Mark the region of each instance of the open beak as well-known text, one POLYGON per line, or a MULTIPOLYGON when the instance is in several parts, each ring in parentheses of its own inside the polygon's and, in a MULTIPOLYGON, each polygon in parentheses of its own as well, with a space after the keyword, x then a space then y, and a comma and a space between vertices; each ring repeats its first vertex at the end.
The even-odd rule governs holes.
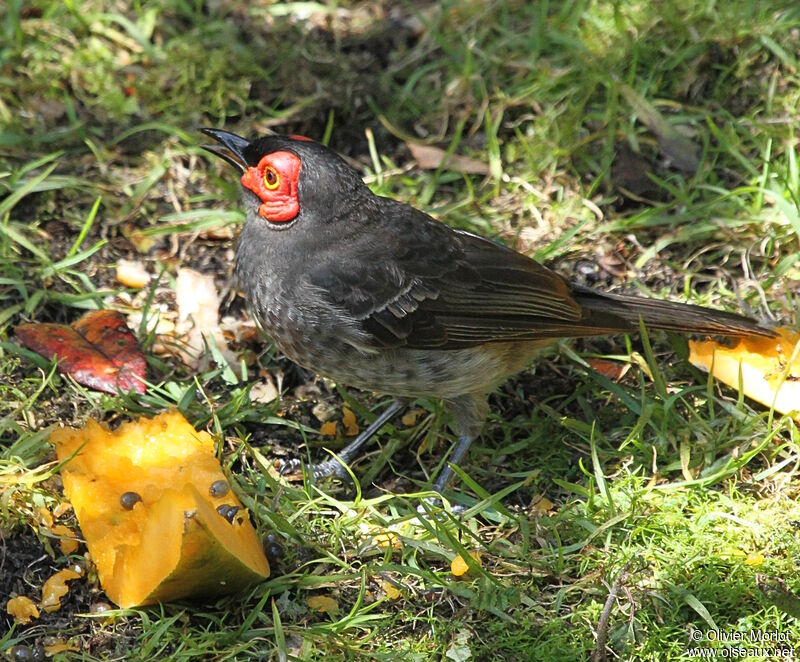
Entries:
POLYGON ((230 164, 237 168, 242 172, 247 171, 248 165, 244 155, 244 151, 251 142, 233 133, 222 130, 207 128, 201 128, 200 131, 218 141, 220 145, 200 145, 201 148, 223 159, 230 164))

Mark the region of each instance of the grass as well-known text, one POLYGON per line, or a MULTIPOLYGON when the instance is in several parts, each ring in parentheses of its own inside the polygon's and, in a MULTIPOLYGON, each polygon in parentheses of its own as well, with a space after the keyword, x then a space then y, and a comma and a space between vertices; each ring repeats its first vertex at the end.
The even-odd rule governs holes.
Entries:
MULTIPOLYGON (((757 314, 761 318, 796 325, 794 284, 800 276, 800 179, 797 128, 800 10, 791 2, 527 2, 210 4, 186 1, 145 3, 5 3, 0 12, 0 569, 34 598, 51 572, 83 557, 61 557, 37 515, 62 501, 47 434, 58 425, 81 425, 90 415, 112 424, 174 406, 220 439, 219 455, 273 555, 274 576, 246 594, 209 602, 93 614, 91 605, 104 598, 91 579, 75 583, 61 610, 23 627, 0 614, 0 654, 59 641, 70 646, 52 659, 414 659, 586 660, 604 643, 608 659, 679 660, 694 646, 719 649, 734 644, 708 641, 707 632, 778 631, 797 647, 798 455, 796 423, 722 388, 685 362, 686 341, 661 335, 563 343, 493 395, 491 418, 448 498, 468 508, 462 519, 437 511, 417 516, 418 504, 452 440, 440 402, 422 401, 416 422, 387 428, 377 449, 354 468, 363 485, 354 501, 346 490, 277 480, 268 472, 274 458, 290 454, 317 458, 340 441, 317 435, 323 411, 337 418, 346 402, 365 426, 382 401, 294 370, 265 343, 241 344, 253 358, 243 379, 220 367, 196 372, 159 353, 148 319, 175 312, 171 286, 181 265, 214 274, 221 293, 230 292, 231 241, 211 231, 240 223, 238 184, 227 169, 201 153, 198 127, 212 124, 250 136, 270 129, 323 139, 356 163, 375 192, 408 201, 454 226, 495 237, 599 289, 624 288, 757 314), (138 314, 137 333, 148 355, 150 386, 146 396, 109 396, 84 389, 14 342, 13 326, 28 321, 71 322, 84 310, 103 306, 138 314), (488 164, 488 177, 414 168, 404 142, 428 142, 488 164), (126 291, 112 277, 119 258, 142 260, 159 281, 145 292, 126 291), (284 397, 264 405, 248 397, 262 370, 284 377, 284 397), (629 366, 622 380, 612 381, 586 366, 598 356, 629 366), (450 574, 450 560, 470 550, 481 558, 463 578, 450 574), (316 613, 307 602, 312 595, 336 599, 338 613, 316 613)), ((222 312, 242 319, 244 303, 230 295, 222 312)), ((0 581, 0 606, 10 596, 0 581)))

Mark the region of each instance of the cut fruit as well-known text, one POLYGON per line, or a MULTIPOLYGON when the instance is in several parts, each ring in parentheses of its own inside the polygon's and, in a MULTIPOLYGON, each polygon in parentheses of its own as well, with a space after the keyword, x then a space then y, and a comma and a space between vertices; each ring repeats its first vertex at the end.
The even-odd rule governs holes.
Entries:
POLYGON ((732 347, 709 340, 703 341, 689 341, 690 360, 695 366, 713 374, 715 378, 738 390, 740 385, 740 372, 743 394, 783 414, 794 412, 795 419, 800 420, 800 354, 797 350, 800 334, 787 328, 777 328, 778 337, 772 338, 747 338, 735 339, 732 347))
POLYGON ((176 411, 124 424, 114 432, 90 419, 83 430, 59 430, 50 435, 59 459, 66 462, 61 471, 66 495, 73 505, 101 583, 109 598, 122 608, 192 597, 231 594, 269 576, 269 566, 247 511, 232 491, 219 489, 227 481, 214 454, 214 441, 208 433, 196 430, 176 411), (231 517, 223 516, 218 509, 223 508, 231 517))

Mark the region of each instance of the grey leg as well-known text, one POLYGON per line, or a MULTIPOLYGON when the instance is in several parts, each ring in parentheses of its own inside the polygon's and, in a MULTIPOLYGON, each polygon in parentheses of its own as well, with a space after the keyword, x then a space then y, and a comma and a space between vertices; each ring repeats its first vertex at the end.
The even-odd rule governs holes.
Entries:
MULTIPOLYGON (((406 402, 401 400, 394 400, 374 421, 351 442, 338 453, 338 458, 332 458, 319 464, 315 464, 308 467, 308 472, 316 481, 332 476, 336 476, 343 479, 348 478, 349 474, 343 465, 348 465, 356 458, 361 447, 368 441, 388 422, 406 406, 406 402)), ((288 473, 294 470, 293 463, 289 462, 282 468, 281 473, 288 473)))
POLYGON ((441 471, 434 485, 434 490, 441 495, 455 475, 453 470, 450 465, 452 464, 459 465, 475 438, 476 437, 466 435, 460 437, 446 464, 441 471))
POLYGON ((453 415, 453 426, 459 437, 447 463, 443 468, 434 485, 434 490, 441 495, 454 477, 454 473, 450 465, 459 465, 465 456, 475 438, 479 435, 484 423, 488 408, 488 403, 484 394, 466 394, 448 402, 453 415))

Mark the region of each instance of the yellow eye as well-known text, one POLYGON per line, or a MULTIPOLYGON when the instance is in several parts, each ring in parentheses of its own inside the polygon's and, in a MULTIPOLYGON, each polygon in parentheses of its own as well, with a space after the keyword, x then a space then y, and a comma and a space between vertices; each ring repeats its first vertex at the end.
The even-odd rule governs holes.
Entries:
POLYGON ((278 187, 280 182, 280 178, 278 173, 276 169, 271 166, 267 166, 264 172, 263 181, 265 188, 269 190, 273 190, 278 187))

